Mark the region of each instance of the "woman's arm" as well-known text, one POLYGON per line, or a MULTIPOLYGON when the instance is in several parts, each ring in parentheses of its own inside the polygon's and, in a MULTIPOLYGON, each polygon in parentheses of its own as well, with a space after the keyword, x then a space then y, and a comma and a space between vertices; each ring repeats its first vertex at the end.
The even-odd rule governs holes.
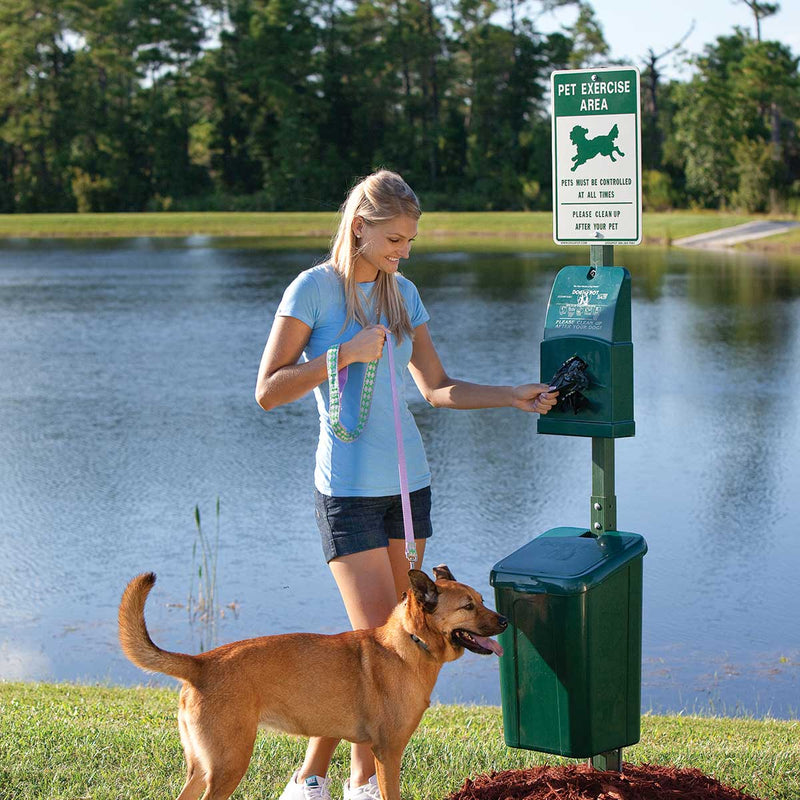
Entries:
POLYGON ((447 375, 436 351, 426 323, 416 328, 412 354, 408 369, 426 401, 435 407, 467 409, 502 407, 513 407, 526 411, 546 414, 555 404, 558 392, 549 392, 547 384, 527 384, 514 387, 481 385, 454 379, 447 375))
MULTIPOLYGON (((327 380, 326 353, 306 362, 298 363, 311 335, 311 327, 294 317, 278 316, 274 322, 261 359, 255 391, 256 402, 266 411, 300 398, 327 380)), ((370 361, 380 358, 385 340, 385 328, 376 325, 364 329, 349 341, 341 344, 339 354, 339 369, 355 362, 370 361)))

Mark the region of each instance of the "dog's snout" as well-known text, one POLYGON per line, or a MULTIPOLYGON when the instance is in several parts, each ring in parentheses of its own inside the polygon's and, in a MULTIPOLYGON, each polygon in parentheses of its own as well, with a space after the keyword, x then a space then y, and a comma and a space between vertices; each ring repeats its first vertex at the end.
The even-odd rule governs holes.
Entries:
POLYGON ((497 619, 498 626, 504 631, 508 626, 508 619, 503 616, 498 614, 497 619))

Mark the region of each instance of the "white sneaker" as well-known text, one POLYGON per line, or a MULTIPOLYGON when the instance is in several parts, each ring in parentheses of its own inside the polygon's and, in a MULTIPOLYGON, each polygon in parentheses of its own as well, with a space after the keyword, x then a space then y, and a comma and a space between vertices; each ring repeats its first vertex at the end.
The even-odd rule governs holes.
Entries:
POLYGON ((381 800, 381 796, 377 781, 377 776, 373 775, 365 785, 357 787, 351 789, 349 779, 346 780, 343 787, 343 800, 381 800))
POLYGON ((280 796, 280 800, 331 800, 330 793, 328 787, 329 779, 318 776, 309 776, 302 783, 297 783, 298 769, 292 776, 289 782, 280 796))

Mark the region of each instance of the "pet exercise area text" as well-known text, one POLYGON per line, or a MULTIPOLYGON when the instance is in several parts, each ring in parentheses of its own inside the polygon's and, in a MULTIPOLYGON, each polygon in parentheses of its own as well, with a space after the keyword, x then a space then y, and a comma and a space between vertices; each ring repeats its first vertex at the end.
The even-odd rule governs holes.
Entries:
POLYGON ((576 95, 580 85, 580 95, 601 95, 599 96, 581 97, 580 106, 580 111, 609 111, 608 101, 605 94, 629 94, 633 89, 631 80, 613 80, 611 81, 603 81, 575 83, 560 83, 557 87, 557 95, 562 96, 576 95))

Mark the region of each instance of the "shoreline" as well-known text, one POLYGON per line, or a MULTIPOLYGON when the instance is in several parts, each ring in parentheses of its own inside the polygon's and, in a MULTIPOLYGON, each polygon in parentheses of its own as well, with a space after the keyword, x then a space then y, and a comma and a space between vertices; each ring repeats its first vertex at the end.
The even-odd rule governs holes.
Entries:
MULTIPOLYGON (((328 243, 335 228, 337 215, 332 212, 211 212, 195 213, 173 212, 107 214, 44 214, 0 215, 0 239, 9 242, 22 239, 122 239, 126 238, 207 239, 231 242, 238 239, 267 241, 276 248, 297 247, 301 242, 328 243)), ((762 215, 743 215, 704 211, 646 213, 643 218, 643 247, 671 247, 678 246, 709 247, 708 241, 724 241, 722 234, 749 227, 758 233, 739 236, 733 244, 721 244, 722 249, 786 254, 800 253, 800 223, 791 218, 762 215)), ((519 248, 523 244, 539 249, 543 247, 562 247, 552 242, 552 214, 548 212, 427 212, 421 217, 419 249, 437 249, 446 246, 519 248)))
POLYGON ((759 249, 753 242, 793 232, 800 224, 793 221, 781 221, 764 219, 750 222, 735 226, 690 236, 673 242, 676 247, 694 248, 718 251, 735 250, 738 244, 745 244, 755 249, 759 249))

